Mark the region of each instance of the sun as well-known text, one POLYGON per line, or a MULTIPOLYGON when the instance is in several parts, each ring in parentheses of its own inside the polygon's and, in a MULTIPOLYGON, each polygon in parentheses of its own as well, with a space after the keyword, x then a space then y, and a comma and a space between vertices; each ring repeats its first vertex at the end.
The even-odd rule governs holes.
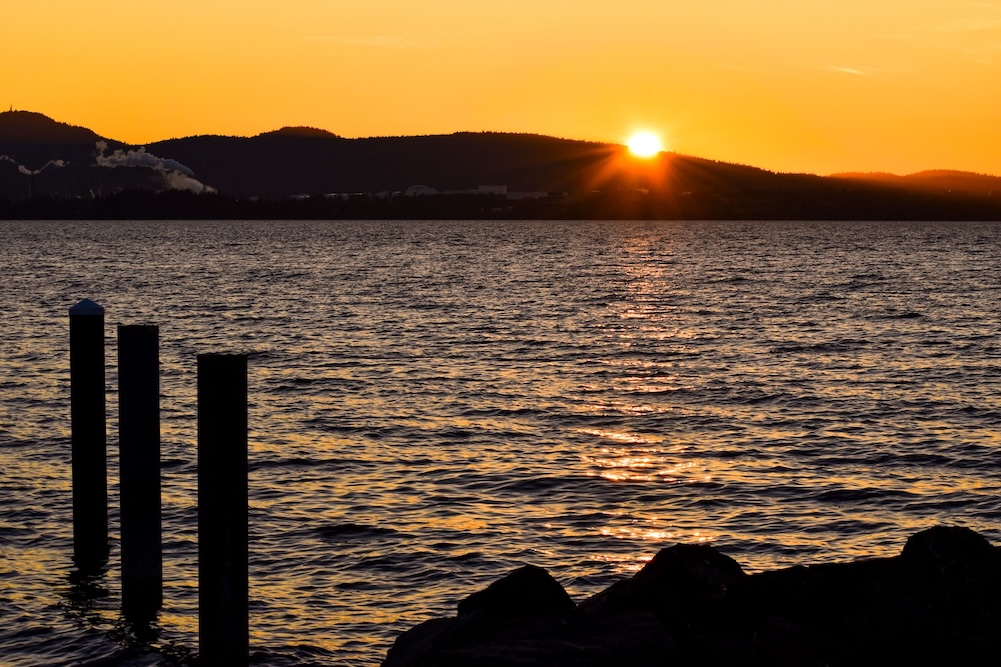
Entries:
POLYGON ((637 132, 630 136, 627 142, 627 146, 631 154, 640 158, 650 158, 660 153, 663 149, 660 138, 655 133, 647 131, 637 132))

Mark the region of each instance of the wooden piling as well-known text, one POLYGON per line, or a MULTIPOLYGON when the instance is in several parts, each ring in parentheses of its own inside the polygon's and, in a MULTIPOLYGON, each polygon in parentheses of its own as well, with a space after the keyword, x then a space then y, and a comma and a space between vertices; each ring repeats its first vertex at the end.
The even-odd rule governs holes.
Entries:
POLYGON ((125 618, 151 619, 162 605, 162 565, 158 328, 154 325, 120 325, 118 329, 119 381, 119 433, 122 605, 125 618))
POLYGON ((248 502, 248 454, 247 355, 198 355, 198 498, 199 608, 199 662, 204 665, 246 665, 249 661, 248 502))
POLYGON ((74 559, 81 572, 97 572, 106 564, 108 553, 107 462, 104 335, 104 308, 89 299, 84 299, 69 309, 70 347, 71 439, 74 559))

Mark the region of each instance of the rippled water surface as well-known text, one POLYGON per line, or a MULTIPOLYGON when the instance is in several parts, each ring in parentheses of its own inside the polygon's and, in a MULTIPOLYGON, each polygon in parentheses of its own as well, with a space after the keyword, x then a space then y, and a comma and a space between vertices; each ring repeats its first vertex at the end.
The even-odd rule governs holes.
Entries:
POLYGON ((195 355, 206 351, 250 353, 251 489, 251 624, 253 661, 262 665, 376 665, 399 632, 434 615, 452 614, 456 601, 525 562, 547 567, 577 600, 638 569, 659 548, 681 541, 710 541, 752 571, 792 564, 896 554, 909 534, 936 523, 964 524, 998 542, 1001 525, 1001 223, 607 222, 0 222, 3 302, 0 332, 0 664, 72 665, 104 657, 111 666, 187 663, 197 648, 195 355), (114 324, 160 324, 165 604, 153 638, 142 648, 121 623, 117 538, 117 411, 114 324), (72 576, 68 398, 68 307, 87 296, 107 309, 112 554, 105 576, 81 583, 72 576))

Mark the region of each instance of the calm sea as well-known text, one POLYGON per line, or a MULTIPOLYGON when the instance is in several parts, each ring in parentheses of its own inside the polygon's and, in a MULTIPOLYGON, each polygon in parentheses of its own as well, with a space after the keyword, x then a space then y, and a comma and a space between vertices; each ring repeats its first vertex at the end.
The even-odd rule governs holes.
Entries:
POLYGON ((525 562, 547 567, 577 600, 635 571, 660 548, 678 542, 710 542, 751 570, 898 553, 909 534, 935 524, 967 525, 997 542, 1001 533, 1001 223, 625 222, 270 222, 1 222, 0 411, 0 663, 6 665, 164 665, 188 661, 197 648, 195 356, 206 351, 250 353, 251 491, 251 624, 253 659, 259 665, 369 665, 379 663, 397 633, 434 615, 451 615, 458 600, 525 562), (148 647, 137 646, 121 620, 117 525, 117 412, 114 324, 159 324, 162 365, 162 455, 165 604, 148 647), (72 577, 67 308, 86 296, 107 308, 112 553, 105 577, 81 584, 72 577))

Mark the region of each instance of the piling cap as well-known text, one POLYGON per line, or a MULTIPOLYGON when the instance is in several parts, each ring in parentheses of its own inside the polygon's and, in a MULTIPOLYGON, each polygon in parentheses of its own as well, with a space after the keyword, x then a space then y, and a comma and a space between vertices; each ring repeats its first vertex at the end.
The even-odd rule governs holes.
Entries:
POLYGON ((103 315, 105 311, 104 308, 95 302, 89 299, 84 299, 69 309, 70 316, 85 315, 103 315))

